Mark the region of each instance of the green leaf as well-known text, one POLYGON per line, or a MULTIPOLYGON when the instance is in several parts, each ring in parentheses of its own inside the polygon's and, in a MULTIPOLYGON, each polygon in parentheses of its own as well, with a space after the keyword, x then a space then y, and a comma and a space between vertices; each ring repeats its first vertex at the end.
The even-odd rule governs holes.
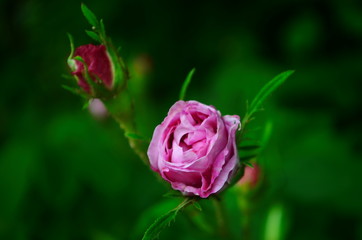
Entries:
POLYGON ((81 9, 85 17, 90 24, 91 25, 97 28, 98 28, 99 24, 98 25, 98 21, 94 13, 83 3, 81 5, 81 9))
POLYGON ((282 84, 288 77, 294 73, 294 70, 290 70, 280 74, 275 77, 264 86, 259 92, 253 100, 247 113, 243 120, 243 126, 250 119, 253 114, 261 109, 261 106, 266 98, 282 84))
POLYGON ((178 99, 183 100, 184 100, 185 95, 189 84, 190 84, 192 78, 195 71, 195 68, 193 68, 189 73, 186 78, 182 86, 182 88, 180 94, 180 98, 178 99))
POLYGON ((169 227, 172 222, 173 221, 174 221, 179 211, 194 201, 194 199, 188 198, 187 198, 174 209, 168 212, 157 219, 146 231, 142 239, 143 240, 153 240, 157 238, 162 231, 163 230, 167 227, 169 227))
POLYGON ((85 30, 86 33, 89 37, 98 42, 102 42, 101 41, 97 33, 93 32, 94 31, 85 30))

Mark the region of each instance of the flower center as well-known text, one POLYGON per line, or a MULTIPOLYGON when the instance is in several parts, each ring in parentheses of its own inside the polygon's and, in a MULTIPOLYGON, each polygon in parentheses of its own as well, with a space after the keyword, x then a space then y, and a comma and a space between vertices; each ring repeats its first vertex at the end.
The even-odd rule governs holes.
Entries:
POLYGON ((179 146, 182 148, 183 152, 192 151, 196 154, 198 158, 204 156, 206 153, 207 149, 207 145, 206 132, 203 130, 198 130, 194 132, 185 133, 187 134, 183 135, 180 141, 179 146))

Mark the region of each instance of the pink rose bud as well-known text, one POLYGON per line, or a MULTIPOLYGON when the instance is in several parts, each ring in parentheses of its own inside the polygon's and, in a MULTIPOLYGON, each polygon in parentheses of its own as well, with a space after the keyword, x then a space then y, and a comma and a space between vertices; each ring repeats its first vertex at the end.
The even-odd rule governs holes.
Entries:
POLYGON ((195 101, 178 101, 172 106, 163 122, 156 127, 147 153, 150 161, 151 168, 162 176, 166 180, 171 183, 172 187, 186 195, 195 195, 205 198, 212 194, 217 193, 224 189, 231 179, 239 167, 239 162, 235 136, 240 124, 240 120, 239 116, 221 116, 220 112, 212 106, 208 106, 195 101))
MULTIPOLYGON (((98 82, 98 79, 104 85, 106 89, 111 90, 113 86, 113 72, 112 68, 111 60, 107 51, 106 47, 103 45, 95 45, 89 44, 78 47, 75 51, 73 57, 80 56, 84 61, 88 69, 88 73, 90 77, 94 82, 98 82)), ((78 84, 82 89, 88 93, 91 93, 91 87, 86 79, 86 71, 83 63, 77 60, 74 60, 69 63, 69 65, 72 70, 72 74, 76 76, 78 80, 78 84)))
POLYGON ((260 166, 255 163, 254 162, 253 167, 247 166, 245 168, 244 174, 243 176, 238 183, 238 185, 247 187, 247 188, 251 187, 251 188, 255 187, 258 183, 260 178, 260 166))

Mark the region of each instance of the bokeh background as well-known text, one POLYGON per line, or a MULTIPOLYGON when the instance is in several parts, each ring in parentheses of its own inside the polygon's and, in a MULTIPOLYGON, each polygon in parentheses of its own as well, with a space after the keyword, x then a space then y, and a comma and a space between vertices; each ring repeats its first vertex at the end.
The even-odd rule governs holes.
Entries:
MULTIPOLYGON (((155 126, 161 122, 170 107, 177 99, 182 82, 191 68, 196 67, 196 73, 189 88, 187 98, 214 105, 224 114, 244 114, 246 99, 252 99, 263 84, 282 71, 295 68, 296 73, 269 98, 254 124, 262 126, 268 120, 273 121, 273 134, 259 161, 265 176, 266 186, 252 205, 254 210, 250 215, 249 239, 362 239, 362 124, 362 103, 360 82, 362 77, 362 2, 356 0, 294 1, 285 0, 271 1, 154 1, 110 0, 104 1, 86 0, 86 4, 100 17, 104 19, 108 33, 116 45, 122 47, 121 53, 131 70, 131 86, 137 106, 138 123, 143 134, 150 137, 155 126)), ((77 46, 92 42, 83 32, 90 27, 81 14, 79 1, 1 0, 0 5, 1 54, 0 121, 0 239, 89 239, 93 240, 140 239, 144 230, 156 217, 175 206, 178 200, 166 199, 161 196, 168 190, 137 157, 129 148, 121 130, 111 118, 96 118, 83 108, 81 99, 60 87, 68 82, 60 76, 68 72, 66 60, 70 50, 66 32, 72 33, 77 46)), ((219 239, 206 232, 199 231, 182 213, 171 228, 162 233, 160 239, 219 239)), ((226 193, 230 222, 237 239, 247 239, 236 223, 242 222, 246 213, 233 207, 236 189, 226 193)))

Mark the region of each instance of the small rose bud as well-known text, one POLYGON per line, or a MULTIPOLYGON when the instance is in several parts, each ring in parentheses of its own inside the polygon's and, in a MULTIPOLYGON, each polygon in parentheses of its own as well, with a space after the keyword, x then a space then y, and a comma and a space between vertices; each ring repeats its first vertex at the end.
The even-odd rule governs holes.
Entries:
POLYGON ((78 47, 75 51, 72 59, 68 60, 68 64, 72 71, 72 74, 78 79, 78 84, 83 90, 89 94, 94 95, 94 91, 96 91, 89 82, 88 77, 98 86, 102 87, 107 90, 112 90, 114 83, 114 72, 111 59, 104 45, 95 45, 89 44, 78 47), (80 61, 73 58, 78 56, 82 58, 86 66, 80 61))
POLYGON ((98 120, 103 120, 108 116, 108 112, 107 109, 102 101, 98 99, 92 99, 90 103, 88 108, 93 117, 97 119, 98 120))
POLYGON ((240 124, 240 120, 239 116, 221 116, 220 112, 212 106, 208 106, 195 101, 178 101, 171 108, 168 114, 162 123, 156 127, 147 153, 149 157, 151 168, 162 176, 166 180, 171 183, 172 187, 186 195, 194 195, 206 198, 210 195, 222 191, 230 181, 239 166, 238 154, 236 145, 235 136, 240 124))
POLYGON ((243 177, 239 180, 238 185, 250 189, 248 188, 252 188, 256 187, 259 182, 260 178, 261 171, 259 165, 255 163, 254 162, 253 167, 247 166, 245 168, 243 177))

